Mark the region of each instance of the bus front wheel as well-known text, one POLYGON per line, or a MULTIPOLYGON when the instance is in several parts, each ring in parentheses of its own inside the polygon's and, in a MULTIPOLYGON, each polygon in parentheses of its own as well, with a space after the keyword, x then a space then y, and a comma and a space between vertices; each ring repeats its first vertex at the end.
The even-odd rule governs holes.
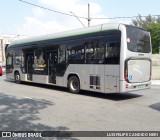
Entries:
POLYGON ((80 84, 79 80, 77 76, 71 76, 68 81, 68 88, 71 93, 75 93, 76 94, 80 92, 80 84))
POLYGON ((20 76, 19 72, 16 72, 15 75, 15 82, 18 84, 20 84, 21 80, 20 82, 20 76))

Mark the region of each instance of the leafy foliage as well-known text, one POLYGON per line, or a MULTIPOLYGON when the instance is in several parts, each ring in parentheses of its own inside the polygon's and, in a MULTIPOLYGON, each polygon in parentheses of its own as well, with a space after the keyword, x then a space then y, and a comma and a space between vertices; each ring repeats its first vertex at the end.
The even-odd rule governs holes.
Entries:
POLYGON ((138 27, 144 28, 148 29, 147 28, 155 23, 160 23, 160 17, 159 15, 156 19, 156 17, 151 17, 153 16, 149 15, 148 16, 144 18, 139 14, 137 18, 136 16, 136 19, 133 19, 131 24, 138 27))
POLYGON ((152 45, 152 53, 159 53, 160 39, 160 16, 154 17, 153 17, 150 15, 148 15, 148 16, 144 18, 139 14, 137 18, 136 16, 136 19, 133 19, 131 24, 135 26, 147 29, 149 32, 150 30, 152 45))
POLYGON ((154 23, 154 24, 150 26, 146 29, 148 29, 148 31, 150 31, 152 43, 152 53, 156 54, 154 53, 159 53, 160 41, 160 23, 154 23))

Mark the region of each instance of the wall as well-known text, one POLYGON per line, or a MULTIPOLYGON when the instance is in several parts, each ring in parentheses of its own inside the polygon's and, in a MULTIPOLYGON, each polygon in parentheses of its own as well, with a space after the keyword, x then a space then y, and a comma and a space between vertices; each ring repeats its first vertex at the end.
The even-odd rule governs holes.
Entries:
POLYGON ((153 54, 152 57, 152 80, 160 80, 160 54, 153 54))
POLYGON ((10 44, 11 42, 19 39, 26 38, 27 36, 14 35, 8 34, 0 34, 0 66, 4 66, 5 64, 5 60, 6 62, 5 57, 5 48, 6 44, 10 44))
POLYGON ((0 66, 2 66, 4 61, 4 57, 3 48, 3 41, 4 40, 0 39, 0 66))

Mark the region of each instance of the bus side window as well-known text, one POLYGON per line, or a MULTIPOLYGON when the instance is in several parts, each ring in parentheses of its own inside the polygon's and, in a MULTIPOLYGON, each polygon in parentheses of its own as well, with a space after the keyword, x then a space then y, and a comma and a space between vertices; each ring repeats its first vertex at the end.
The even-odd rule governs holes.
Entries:
POLYGON ((59 63, 66 63, 66 52, 65 54, 66 48, 66 44, 60 44, 59 53, 59 63))
POLYGON ((22 62, 22 51, 15 51, 15 65, 17 65, 21 66, 22 62))
POLYGON ((86 59, 86 63, 89 63, 93 53, 92 43, 91 42, 87 42, 85 45, 86 50, 85 53, 86 59))
POLYGON ((95 41, 92 42, 86 43, 87 44, 86 47, 86 63, 93 64, 100 64, 104 63, 104 61, 105 47, 104 42, 103 42, 99 40, 95 41))
POLYGON ((120 58, 120 44, 118 43, 111 43, 109 44, 108 44, 106 48, 108 49, 106 49, 105 62, 107 64, 119 64, 120 58))
POLYGON ((91 63, 91 59, 94 53, 94 49, 92 45, 92 42, 88 42, 87 44, 86 42, 86 49, 85 54, 86 52, 85 56, 86 54, 86 63, 91 63))
POLYGON ((105 44, 106 44, 104 40, 101 40, 99 44, 98 51, 99 56, 97 57, 98 61, 99 64, 103 64, 104 63, 105 53, 105 44))
POLYGON ((13 55, 9 53, 7 54, 6 65, 9 66, 13 66, 13 55))
POLYGON ((84 62, 84 53, 85 43, 81 41, 77 40, 73 41, 69 43, 68 50, 67 49, 68 53, 68 63, 73 64, 83 64, 84 62))

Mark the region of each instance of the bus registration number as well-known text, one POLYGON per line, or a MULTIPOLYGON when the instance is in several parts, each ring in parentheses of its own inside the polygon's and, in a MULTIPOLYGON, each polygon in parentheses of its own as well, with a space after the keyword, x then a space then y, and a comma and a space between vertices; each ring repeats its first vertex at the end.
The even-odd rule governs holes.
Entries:
POLYGON ((144 85, 142 84, 137 86, 139 88, 144 88, 144 85))

